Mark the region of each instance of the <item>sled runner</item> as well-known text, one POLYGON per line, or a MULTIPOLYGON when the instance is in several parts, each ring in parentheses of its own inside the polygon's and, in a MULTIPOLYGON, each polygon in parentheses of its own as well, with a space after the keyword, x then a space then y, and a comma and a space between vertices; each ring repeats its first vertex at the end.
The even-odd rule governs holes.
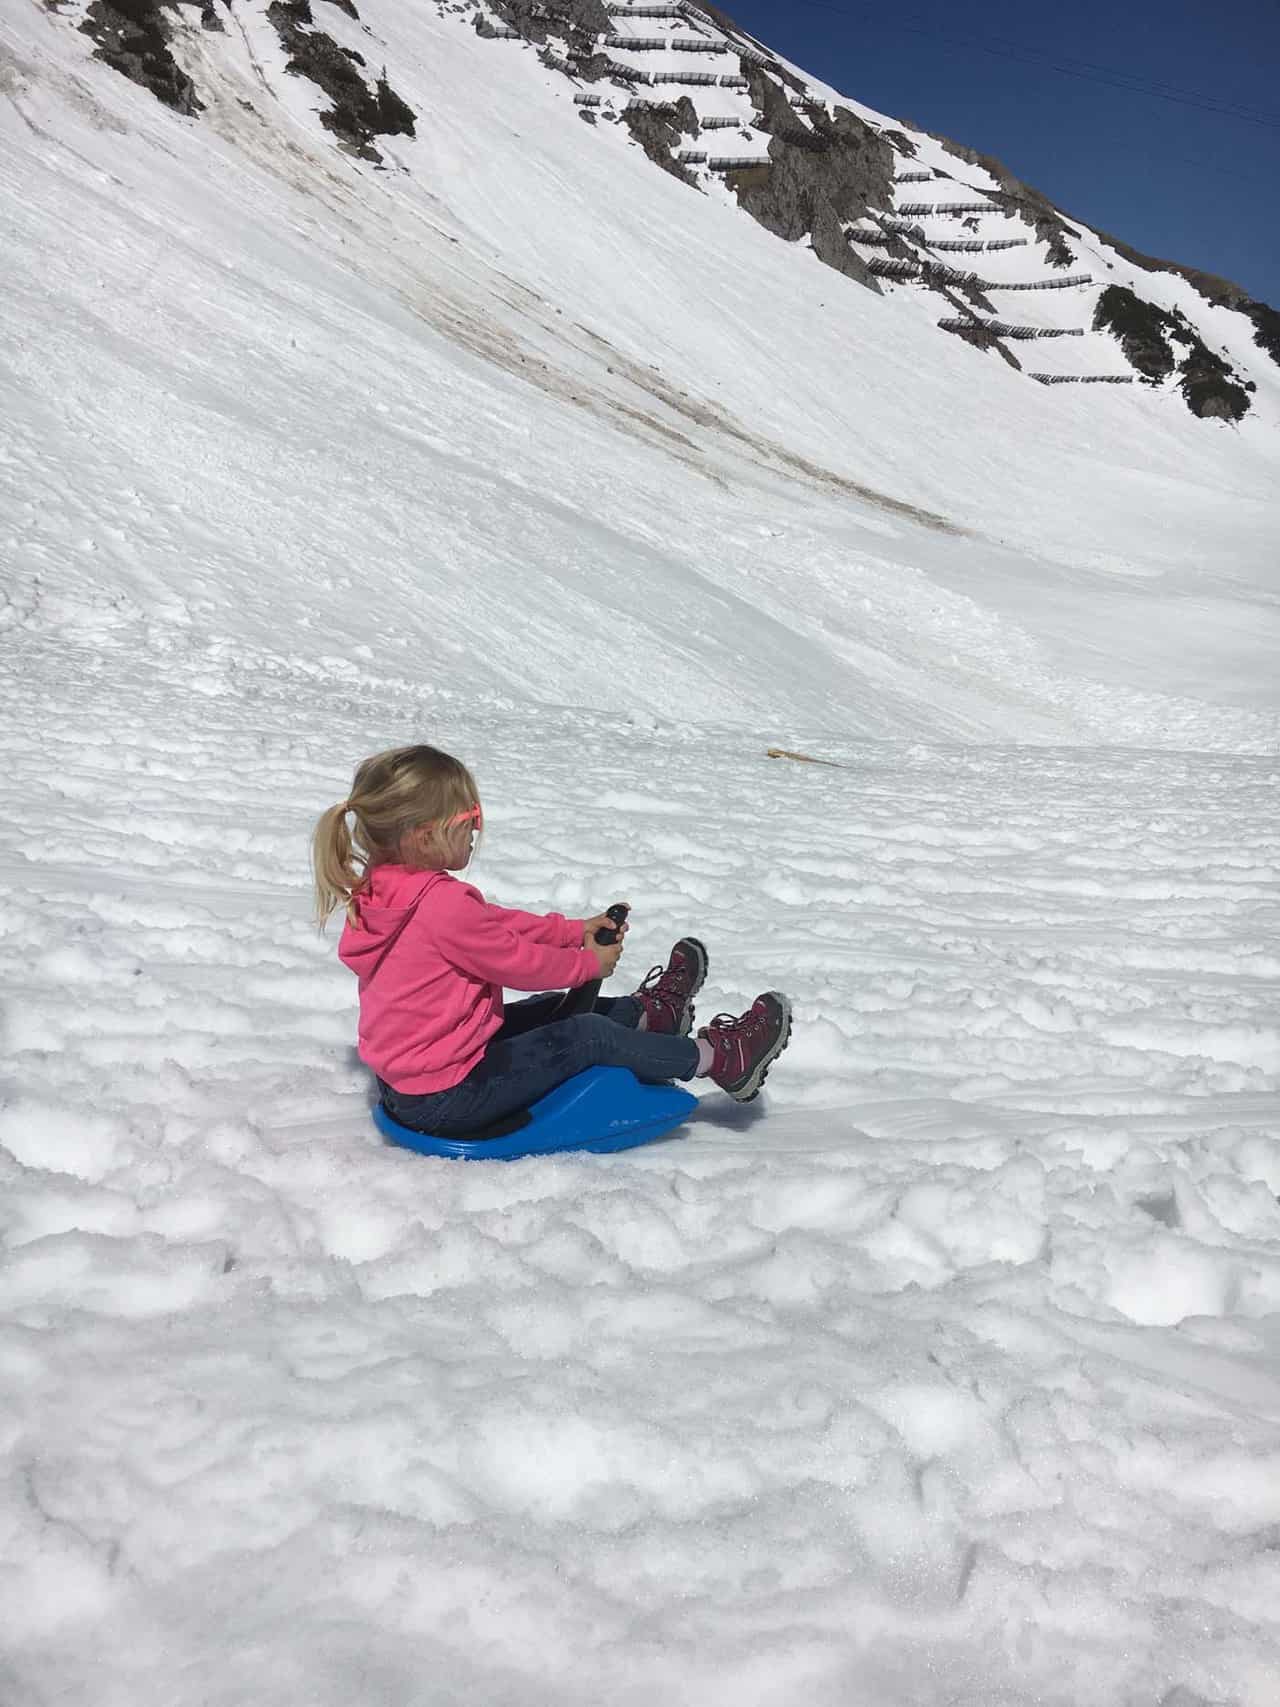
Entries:
POLYGON ((674 1085, 641 1084, 628 1069, 617 1067, 593 1067, 560 1085, 527 1109, 466 1138, 449 1138, 423 1134, 398 1124, 380 1103, 374 1108, 374 1120, 382 1134, 392 1142, 423 1154, 466 1159, 507 1159, 569 1151, 614 1152, 652 1142, 685 1121, 699 1099, 674 1085))

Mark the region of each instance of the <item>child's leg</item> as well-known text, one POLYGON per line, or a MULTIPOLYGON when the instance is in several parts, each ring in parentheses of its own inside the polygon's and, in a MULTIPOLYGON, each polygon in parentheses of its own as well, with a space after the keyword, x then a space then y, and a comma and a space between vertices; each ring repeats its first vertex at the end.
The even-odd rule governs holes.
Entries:
POLYGON ((613 1023, 634 1031, 638 1027, 643 1014, 643 1008, 633 995, 614 998, 598 998, 594 1010, 595 1015, 606 1018, 613 1023))
MULTIPOLYGON (((556 1012, 565 998, 564 990, 552 990, 544 995, 529 995, 521 1002, 507 1002, 502 1008, 502 1030, 497 1033, 498 1038, 520 1038, 528 1031, 538 1031, 539 1026, 549 1026, 555 1022, 556 1012)), ((643 1008, 632 995, 597 995, 593 1013, 635 1032, 643 1013, 643 1008)))
MULTIPOLYGON (((564 997, 565 992, 551 992, 504 1004, 504 1021, 498 1037, 504 1039, 515 1037, 555 1021, 558 1008, 564 997)), ((634 997, 597 998, 593 1012, 629 1029, 634 1029, 638 1026, 643 1010, 634 997)))
POLYGON ((506 1038, 518 1036, 548 1023, 554 1019, 557 1008, 564 998, 564 991, 555 991, 528 997, 519 1001, 504 1004, 504 1020, 497 1037, 506 1038))
POLYGON ((511 1036, 498 1035, 490 1042, 481 1061, 458 1087, 426 1096, 408 1097, 390 1090, 384 1098, 393 1117, 411 1128, 444 1136, 463 1136, 531 1105, 560 1084, 595 1065, 623 1066, 647 1083, 693 1078, 699 1062, 699 1047, 692 1039, 637 1031, 593 1013, 548 1024, 511 1036))

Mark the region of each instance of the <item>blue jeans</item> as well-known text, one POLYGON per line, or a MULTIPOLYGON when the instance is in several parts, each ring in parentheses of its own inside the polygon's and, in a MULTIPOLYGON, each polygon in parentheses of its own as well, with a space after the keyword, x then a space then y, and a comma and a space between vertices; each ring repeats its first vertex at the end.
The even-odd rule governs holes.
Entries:
POLYGON ((393 1119, 410 1129, 445 1137, 466 1137, 523 1110, 570 1078, 596 1065, 628 1067, 641 1081, 654 1083, 693 1078, 698 1060, 698 1045, 690 1038, 637 1031, 642 1009, 632 997, 598 999, 593 1013, 556 1021, 551 1018, 563 996, 557 992, 505 1005, 503 1025, 488 1044, 480 1061, 459 1084, 441 1091, 419 1095, 401 1093, 380 1081, 383 1102, 393 1119))

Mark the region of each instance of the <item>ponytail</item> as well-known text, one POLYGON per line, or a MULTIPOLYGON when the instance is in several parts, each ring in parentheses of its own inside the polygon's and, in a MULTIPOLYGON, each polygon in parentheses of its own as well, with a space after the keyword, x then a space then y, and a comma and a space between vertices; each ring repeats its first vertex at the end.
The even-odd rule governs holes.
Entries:
POLYGON ((352 806, 347 802, 330 808, 318 820, 312 839, 312 864, 314 878, 317 926, 322 929, 333 912, 339 905, 349 909, 355 895, 363 883, 365 872, 363 864, 358 864, 347 820, 352 806))
POLYGON ((400 860, 403 836, 420 825, 441 821, 480 803, 475 781, 466 766, 446 753, 425 744, 390 750, 365 760, 357 767, 349 800, 322 813, 311 839, 317 922, 321 930, 338 906, 345 907, 348 919, 355 920, 355 900, 365 886, 371 867, 400 860), (355 818, 354 834, 347 820, 355 818))

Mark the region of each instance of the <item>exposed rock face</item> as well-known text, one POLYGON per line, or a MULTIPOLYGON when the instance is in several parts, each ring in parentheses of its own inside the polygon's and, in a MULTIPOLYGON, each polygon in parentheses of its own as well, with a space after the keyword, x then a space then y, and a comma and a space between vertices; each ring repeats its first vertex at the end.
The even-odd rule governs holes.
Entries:
POLYGON ((1192 413, 1201 418, 1239 419, 1250 409, 1250 396, 1229 365, 1207 347, 1180 311, 1166 311, 1122 286, 1110 286, 1102 293, 1094 313, 1093 328, 1114 332, 1128 361, 1151 383, 1160 383, 1176 370, 1181 376, 1179 388, 1192 413), (1176 343, 1185 352, 1180 362, 1173 347, 1176 343))
MULTIPOLYGON (((180 69, 169 47, 173 27, 165 11, 175 0, 93 0, 80 29, 95 41, 95 56, 179 112, 191 116, 204 110, 191 79, 180 69)), ((207 27, 222 28, 210 3, 201 16, 207 27)))
POLYGON ((1170 271, 1186 279, 1208 302, 1243 313, 1252 322, 1254 342, 1280 366, 1280 312, 1267 304, 1252 298, 1244 289, 1230 280, 1170 261, 1151 258, 1107 233, 1099 232, 1106 242, 1126 259, 1146 271, 1170 271))
POLYGON ((612 74, 612 63, 607 54, 596 52, 587 57, 575 59, 573 67, 574 75, 585 82, 591 83, 603 80, 612 74))
POLYGON ((610 18, 603 0, 492 0, 493 11, 530 41, 542 45, 552 33, 567 38, 571 48, 589 56, 594 50, 596 39, 610 32, 610 18))
POLYGON ((1126 358, 1145 380, 1158 384, 1170 375, 1176 366, 1176 358, 1168 337, 1177 328, 1173 316, 1124 287, 1110 286, 1102 294, 1095 309, 1093 324, 1095 330, 1109 330, 1115 335, 1126 358))
POLYGON ((669 173, 692 187, 696 187, 696 178, 674 158, 673 150, 685 136, 697 136, 699 127, 696 109, 686 95, 666 108, 635 108, 626 110, 623 116, 628 129, 650 159, 669 173))
POLYGON ((768 170, 743 170, 728 177, 742 207, 763 226, 789 242, 810 235, 815 253, 825 262, 877 292, 878 287, 862 260, 850 250, 842 226, 874 209, 892 206, 893 148, 849 109, 837 106, 831 116, 819 104, 805 108, 812 125, 806 125, 792 107, 782 84, 763 66, 743 60, 743 72, 747 76, 759 127, 771 135, 768 170))
POLYGON ((810 235, 813 253, 821 261, 878 294, 882 294, 878 283, 860 256, 851 248, 844 228, 828 201, 819 201, 815 207, 810 235))
POLYGON ((384 74, 371 90, 356 68, 366 65, 362 56, 354 50, 341 47, 332 37, 311 27, 314 21, 308 0, 273 0, 266 13, 290 55, 286 70, 312 80, 330 99, 332 109, 320 115, 321 122, 358 156, 377 162, 382 158, 372 144, 374 135, 414 134, 416 115, 388 84, 384 74))
POLYGON ((1249 300, 1238 305, 1241 311, 1249 317, 1254 326, 1254 341, 1280 366, 1280 312, 1266 304, 1255 300, 1249 300))
MULTIPOLYGON (((333 107, 320 119, 350 150, 376 162, 380 158, 370 139, 378 134, 414 134, 415 115, 381 75, 370 89, 356 68, 366 63, 358 52, 343 48, 329 36, 314 29, 309 0, 274 0, 267 13, 290 55, 287 70, 310 78, 328 95, 333 107)), ((205 109, 190 78, 182 71, 171 53, 172 17, 182 0, 93 0, 81 29, 96 41, 95 55, 154 94, 156 98, 183 114, 196 115, 205 109)), ((224 27, 213 0, 199 0, 203 28, 221 31, 224 27)), ((331 0, 352 18, 359 17, 353 0, 331 0)))
POLYGON ((1230 365, 1196 339, 1187 356, 1180 365, 1181 379, 1180 388, 1193 414, 1201 418, 1217 418, 1233 421, 1240 420, 1252 405, 1248 389, 1241 384, 1230 365))
POLYGON ((907 158, 914 158, 918 152, 917 145, 901 129, 887 129, 881 133, 901 153, 907 158))

